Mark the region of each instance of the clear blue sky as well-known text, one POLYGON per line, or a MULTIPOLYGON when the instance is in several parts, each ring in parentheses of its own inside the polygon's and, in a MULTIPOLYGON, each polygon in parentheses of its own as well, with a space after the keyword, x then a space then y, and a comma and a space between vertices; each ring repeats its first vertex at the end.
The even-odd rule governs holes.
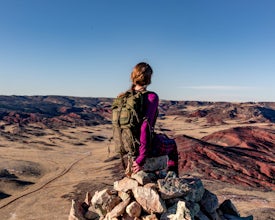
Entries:
POLYGON ((148 89, 156 91, 161 99, 180 100, 225 101, 275 101, 275 0, 130 0, 0 0, 0 95, 62 95, 92 97, 113 97, 130 86, 129 75, 134 65, 141 61, 149 62, 154 70, 152 82, 148 89))

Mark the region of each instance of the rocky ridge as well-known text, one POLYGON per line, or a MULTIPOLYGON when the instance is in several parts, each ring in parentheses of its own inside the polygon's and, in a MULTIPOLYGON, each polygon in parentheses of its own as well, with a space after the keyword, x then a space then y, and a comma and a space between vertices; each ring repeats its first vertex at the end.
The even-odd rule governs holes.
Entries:
MULTIPOLYGON (((58 96, 0 96, 0 123, 2 128, 6 125, 15 124, 22 126, 32 123, 39 123, 48 128, 72 127, 81 126, 91 126, 101 124, 110 123, 111 113, 112 98, 88 98, 80 97, 58 96)), ((171 101, 161 100, 159 107, 160 117, 171 115, 178 115, 187 117, 190 123, 200 118, 204 118, 209 125, 227 124, 227 120, 236 120, 249 123, 264 122, 275 123, 275 103, 272 102, 246 103, 212 102, 188 101, 171 101)))
POLYGON ((0 119, 2 130, 7 125, 15 124, 22 127, 32 123, 40 123, 41 127, 52 128, 70 127, 83 126, 92 126, 94 125, 110 123, 109 118, 111 110, 111 98, 88 98, 76 97, 54 96, 0 96, 0 119))

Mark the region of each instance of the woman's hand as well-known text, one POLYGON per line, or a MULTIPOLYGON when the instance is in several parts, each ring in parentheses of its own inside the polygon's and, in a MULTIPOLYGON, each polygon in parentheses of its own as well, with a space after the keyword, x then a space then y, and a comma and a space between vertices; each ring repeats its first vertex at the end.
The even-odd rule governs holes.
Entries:
POLYGON ((135 162, 137 161, 133 161, 132 169, 133 173, 137 173, 138 171, 142 170, 142 167, 135 162))

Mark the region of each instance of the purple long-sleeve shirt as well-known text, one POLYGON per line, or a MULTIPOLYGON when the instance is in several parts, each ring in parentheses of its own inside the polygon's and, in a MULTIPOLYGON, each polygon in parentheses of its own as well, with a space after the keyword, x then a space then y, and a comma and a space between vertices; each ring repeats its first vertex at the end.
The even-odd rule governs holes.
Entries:
POLYGON ((149 135, 148 132, 154 127, 156 120, 156 114, 158 109, 159 99, 157 94, 152 92, 150 92, 147 97, 148 97, 145 101, 145 109, 146 107, 145 113, 145 117, 147 120, 148 121, 143 121, 141 128, 140 141, 139 154, 135 161, 140 165, 140 166, 144 164, 145 160, 148 155, 148 139, 149 135), (150 126, 150 130, 149 128, 148 126, 150 126))

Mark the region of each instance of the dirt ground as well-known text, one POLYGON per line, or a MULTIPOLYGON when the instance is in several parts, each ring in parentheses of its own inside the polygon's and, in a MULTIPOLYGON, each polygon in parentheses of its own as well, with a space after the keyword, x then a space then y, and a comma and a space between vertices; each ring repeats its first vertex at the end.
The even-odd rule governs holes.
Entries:
POLYGON ((0 200, 0 219, 48 219, 67 219, 71 204, 71 198, 79 196, 84 196, 86 191, 91 191, 111 185, 115 179, 111 169, 119 162, 115 161, 104 162, 110 155, 108 152, 108 140, 111 131, 102 127, 67 129, 62 131, 44 130, 45 135, 38 137, 29 136, 23 138, 23 143, 19 143, 14 141, 8 141, 1 137, 1 145, 6 147, 0 147, 1 162, 0 163, 0 169, 6 169, 17 174, 17 182, 11 181, 1 182, 1 191, 11 196, 5 199, 0 200), (27 173, 26 170, 36 170, 36 172, 27 173), (31 182, 35 184, 24 184, 24 182, 31 182))
MULTIPOLYGON (((121 173, 118 173, 119 160, 111 160, 114 155, 111 139, 112 134, 111 125, 102 125, 91 127, 82 127, 54 130, 50 129, 46 129, 37 125, 30 125, 28 129, 18 135, 12 135, 15 129, 14 127, 7 127, 5 132, 0 137, 0 170, 2 175, 6 175, 5 181, 0 181, 0 193, 4 197, 0 200, 0 220, 62 220, 68 219, 72 199, 84 200, 84 197, 87 191, 93 192, 112 186, 114 181, 121 178, 121 173)), ((236 187, 222 182, 213 182, 204 180, 205 187, 217 195, 220 203, 226 199, 231 199, 236 206, 242 216, 253 214, 255 219, 275 219, 275 198, 275 191, 263 191, 256 189, 236 187)), ((161 121, 159 128, 167 128, 171 133, 192 135, 198 138, 216 131, 227 127, 208 127, 199 126, 199 122, 192 125, 185 125, 183 120, 171 117, 161 121), (173 123, 173 127, 168 126, 173 123)), ((262 126, 271 126, 263 124, 262 126)))

